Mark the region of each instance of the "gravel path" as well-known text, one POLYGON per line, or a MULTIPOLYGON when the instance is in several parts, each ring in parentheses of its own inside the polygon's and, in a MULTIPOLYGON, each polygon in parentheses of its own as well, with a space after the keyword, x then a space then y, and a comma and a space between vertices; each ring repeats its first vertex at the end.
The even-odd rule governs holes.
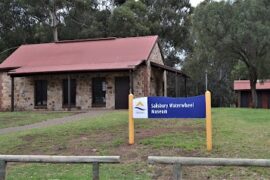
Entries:
POLYGON ((41 128, 58 125, 64 124, 66 123, 78 121, 87 117, 94 117, 105 114, 106 113, 113 112, 110 110, 93 110, 86 112, 73 115, 61 118, 58 118, 47 120, 40 122, 28 125, 20 126, 16 127, 12 127, 1 129, 0 130, 0 135, 3 134, 11 133, 16 132, 32 129, 37 128, 41 128))

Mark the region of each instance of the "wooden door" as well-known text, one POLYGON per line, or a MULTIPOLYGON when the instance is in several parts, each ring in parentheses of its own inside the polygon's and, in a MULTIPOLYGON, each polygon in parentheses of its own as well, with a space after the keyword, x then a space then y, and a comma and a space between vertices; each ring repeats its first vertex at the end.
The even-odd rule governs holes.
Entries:
POLYGON ((115 80, 115 109, 128 109, 128 102, 129 88, 129 77, 116 77, 115 80))
POLYGON ((249 107, 249 92, 246 91, 242 91, 241 94, 241 103, 240 107, 249 107))

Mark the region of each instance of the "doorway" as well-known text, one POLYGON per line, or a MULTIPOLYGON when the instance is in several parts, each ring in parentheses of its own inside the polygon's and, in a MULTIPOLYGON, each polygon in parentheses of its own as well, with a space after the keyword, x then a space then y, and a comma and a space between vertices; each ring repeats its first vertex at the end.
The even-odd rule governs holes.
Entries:
POLYGON ((249 107, 249 97, 250 93, 245 91, 242 91, 241 94, 241 106, 239 107, 249 107))
POLYGON ((129 77, 116 77, 115 80, 115 109, 128 109, 128 102, 129 88, 129 77))

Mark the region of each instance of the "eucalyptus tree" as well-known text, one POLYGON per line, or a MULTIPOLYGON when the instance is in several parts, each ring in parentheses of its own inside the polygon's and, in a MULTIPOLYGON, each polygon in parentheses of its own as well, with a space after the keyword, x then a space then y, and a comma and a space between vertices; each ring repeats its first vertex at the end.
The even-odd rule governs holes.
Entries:
POLYGON ((150 34, 150 23, 147 17, 147 15, 148 11, 146 6, 143 2, 139 1, 132 0, 128 0, 123 4, 114 9, 114 10, 110 17, 109 22, 110 35, 120 37, 135 36, 139 36, 146 35, 150 34))
POLYGON ((238 64, 239 61, 245 65, 249 77, 252 96, 252 101, 253 107, 257 107, 257 101, 256 84, 258 79, 264 79, 269 77, 270 58, 269 60, 270 47, 270 0, 237 0, 235 1, 227 1, 215 2, 210 1, 203 3, 196 8, 192 20, 194 36, 194 46, 199 49, 200 52, 204 52, 208 56, 209 66, 214 61, 219 61, 219 63, 233 63, 238 64))
POLYGON ((148 10, 148 16, 150 28, 152 34, 158 34, 161 40, 162 49, 164 50, 164 54, 166 59, 166 64, 172 66, 179 64, 190 51, 191 46, 188 40, 190 31, 189 32, 190 24, 190 15, 193 10, 189 1, 187 0, 144 0, 148 10))
POLYGON ((24 9, 26 8, 24 5, 21 1, 16 1, 4 0, 0 2, 0 12, 1 16, 0 17, 0 62, 4 59, 21 44, 29 42, 35 42, 35 32, 33 27, 35 26, 35 20, 31 18, 30 14, 24 9))

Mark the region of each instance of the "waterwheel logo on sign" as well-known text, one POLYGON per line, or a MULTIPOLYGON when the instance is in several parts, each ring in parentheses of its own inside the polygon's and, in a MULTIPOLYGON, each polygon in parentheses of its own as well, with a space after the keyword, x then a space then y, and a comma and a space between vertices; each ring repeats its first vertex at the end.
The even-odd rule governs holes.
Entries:
POLYGON ((140 97, 142 98, 138 98, 134 99, 133 104, 134 109, 133 112, 133 116, 137 118, 147 118, 148 116, 148 106, 147 97, 140 97))

